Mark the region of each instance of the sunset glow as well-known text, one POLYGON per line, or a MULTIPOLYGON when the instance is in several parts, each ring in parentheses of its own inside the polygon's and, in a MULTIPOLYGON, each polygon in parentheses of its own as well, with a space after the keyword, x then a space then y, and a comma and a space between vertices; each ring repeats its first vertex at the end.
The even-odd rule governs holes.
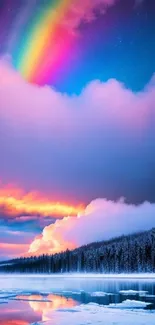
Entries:
POLYGON ((52 201, 52 199, 48 198, 46 198, 39 193, 34 192, 30 192, 25 194, 23 193, 25 192, 20 189, 16 188, 11 188, 7 187, 5 188, 1 188, 0 191, 0 208, 4 210, 8 215, 13 216, 18 214, 39 215, 41 216, 62 217, 70 215, 72 216, 76 215, 82 211, 83 210, 83 206, 81 205, 77 206, 71 205, 73 204, 62 203, 58 201, 56 202, 52 201))

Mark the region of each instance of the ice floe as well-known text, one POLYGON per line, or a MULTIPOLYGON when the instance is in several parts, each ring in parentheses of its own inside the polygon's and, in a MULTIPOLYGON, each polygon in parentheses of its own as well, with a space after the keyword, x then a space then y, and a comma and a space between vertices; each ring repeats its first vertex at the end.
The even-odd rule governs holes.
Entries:
POLYGON ((142 291, 130 290, 122 290, 118 292, 123 295, 128 295, 126 296, 130 295, 134 295, 147 296, 145 295, 149 292, 148 291, 144 291, 140 290, 142 291))
POLYGON ((120 303, 115 303, 115 304, 113 303, 108 305, 107 307, 110 308, 117 308, 126 309, 141 308, 139 309, 145 308, 150 305, 152 304, 149 302, 140 301, 127 299, 127 300, 124 301, 120 303))
POLYGON ((42 325, 40 324, 49 325, 66 325, 70 324, 77 325, 100 325, 98 324, 107 325, 134 325, 132 324, 141 325, 155 325, 155 313, 151 311, 138 310, 136 311, 117 309, 114 310, 106 307, 91 303, 91 304, 77 306, 73 308, 69 309, 58 310, 54 312, 47 313, 46 318, 48 321, 44 323, 39 322, 34 325, 42 325))
POLYGON ((91 297, 102 297, 114 295, 113 293, 108 293, 100 291, 96 292, 92 292, 91 295, 90 293, 91 297))
POLYGON ((154 298, 155 300, 155 295, 151 294, 146 294, 145 297, 151 299, 153 299, 154 298))
MULTIPOLYGON (((79 296, 80 295, 85 292, 82 290, 78 291, 62 291, 61 294, 71 296, 75 295, 73 296, 78 295, 79 296)), ((58 292, 58 294, 59 294, 59 293, 58 292)))

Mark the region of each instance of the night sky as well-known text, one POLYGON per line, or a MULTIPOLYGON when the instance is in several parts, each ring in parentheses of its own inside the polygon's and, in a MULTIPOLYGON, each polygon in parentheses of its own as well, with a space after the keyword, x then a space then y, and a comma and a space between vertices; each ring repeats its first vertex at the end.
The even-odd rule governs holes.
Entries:
POLYGON ((42 231, 46 226, 67 215, 75 215, 94 199, 103 198, 115 202, 123 197, 128 204, 137 205, 147 201, 153 205, 155 201, 155 62, 155 1, 151 0, 17 0, 0 0, 0 259, 13 257, 28 252, 30 244, 42 231), (47 209, 48 202, 59 202, 61 211, 57 212, 54 208, 47 209))

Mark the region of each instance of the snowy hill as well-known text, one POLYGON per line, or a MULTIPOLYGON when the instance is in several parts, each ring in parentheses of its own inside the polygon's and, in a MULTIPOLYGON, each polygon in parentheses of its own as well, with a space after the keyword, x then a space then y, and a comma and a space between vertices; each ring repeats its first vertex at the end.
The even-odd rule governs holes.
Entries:
POLYGON ((136 273, 155 272, 155 229, 152 230, 112 239, 108 241, 97 242, 86 245, 72 251, 68 251, 52 255, 43 255, 38 257, 22 258, 0 263, 0 271, 3 272, 37 273, 60 273, 71 272, 116 273, 136 273))

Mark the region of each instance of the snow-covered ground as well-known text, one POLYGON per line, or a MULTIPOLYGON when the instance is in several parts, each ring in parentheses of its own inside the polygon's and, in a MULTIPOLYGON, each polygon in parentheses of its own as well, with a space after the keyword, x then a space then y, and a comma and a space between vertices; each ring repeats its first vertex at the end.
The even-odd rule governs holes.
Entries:
MULTIPOLYGON (((102 325, 134 325, 132 324, 141 325, 155 325, 155 313, 148 311, 139 310, 133 311, 118 309, 112 309, 105 307, 90 303, 92 304, 78 306, 71 309, 63 309, 50 313, 46 313, 46 320, 48 321, 43 324, 46 325, 102 325)), ((35 323, 35 325, 42 324, 41 323, 35 323)))

